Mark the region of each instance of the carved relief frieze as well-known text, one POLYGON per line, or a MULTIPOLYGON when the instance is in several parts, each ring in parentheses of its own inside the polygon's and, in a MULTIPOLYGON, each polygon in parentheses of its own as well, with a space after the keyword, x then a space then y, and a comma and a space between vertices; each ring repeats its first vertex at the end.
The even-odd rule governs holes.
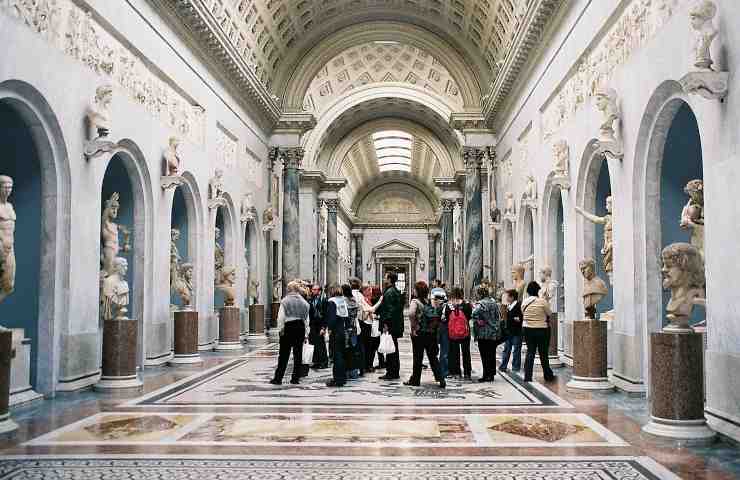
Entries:
POLYGON ((205 112, 203 108, 186 98, 168 83, 141 58, 118 40, 98 22, 92 13, 84 10, 70 0, 36 0, 30 1, 10 0, 0 2, 0 12, 17 19, 45 39, 50 45, 76 60, 101 77, 101 83, 112 83, 123 94, 146 110, 148 114, 174 130, 177 135, 201 146, 205 143, 205 112))

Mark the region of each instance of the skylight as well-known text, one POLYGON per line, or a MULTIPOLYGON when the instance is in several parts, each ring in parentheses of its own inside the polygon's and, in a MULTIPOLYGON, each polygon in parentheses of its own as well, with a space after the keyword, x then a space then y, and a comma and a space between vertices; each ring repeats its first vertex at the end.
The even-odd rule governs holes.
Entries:
POLYGON ((372 136, 379 168, 380 172, 395 171, 411 172, 411 158, 413 143, 413 137, 406 132, 394 130, 387 130, 374 133, 372 136))

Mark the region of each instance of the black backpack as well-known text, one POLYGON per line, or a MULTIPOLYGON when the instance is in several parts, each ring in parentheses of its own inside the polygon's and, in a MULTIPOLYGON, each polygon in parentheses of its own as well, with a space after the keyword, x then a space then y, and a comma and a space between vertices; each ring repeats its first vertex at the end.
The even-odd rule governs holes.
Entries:
POLYGON ((442 307, 435 307, 430 303, 419 302, 422 310, 417 314, 419 319, 419 333, 436 333, 437 330, 441 321, 442 311, 442 307))

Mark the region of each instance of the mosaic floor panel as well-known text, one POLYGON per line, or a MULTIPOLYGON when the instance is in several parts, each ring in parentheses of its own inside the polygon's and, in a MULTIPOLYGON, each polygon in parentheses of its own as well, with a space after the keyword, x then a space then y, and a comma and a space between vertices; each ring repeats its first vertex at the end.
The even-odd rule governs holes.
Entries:
POLYGON ((391 415, 343 414, 235 414, 117 413, 108 412, 95 415, 30 441, 26 445, 32 446, 67 445, 217 445, 240 446, 254 445, 301 446, 464 447, 610 447, 628 446, 624 441, 585 414, 569 413, 547 414, 391 415))
POLYGON ((343 480, 443 480, 639 480, 677 480, 676 476, 646 457, 621 457, 595 458, 579 457, 548 460, 523 457, 452 460, 436 459, 432 461, 421 459, 392 460, 302 459, 271 459, 267 460, 243 458, 227 459, 205 458, 156 459, 144 457, 113 456, 91 459, 67 458, 20 458, 0 460, 0 478, 11 480, 98 480, 119 479, 196 480, 211 479, 250 480, 279 479, 304 480, 330 479, 343 480))
MULTIPOLYGON (((348 382, 342 389, 328 388, 324 385, 331 377, 331 370, 312 371, 298 386, 289 384, 290 373, 286 374, 285 384, 277 387, 268 383, 273 376, 277 358, 275 348, 272 346, 255 352, 156 391, 148 395, 125 404, 125 407, 155 405, 162 405, 170 407, 197 406, 219 407, 238 406, 248 407, 309 405, 314 406, 394 407, 469 408, 487 407, 492 408, 527 407, 572 407, 568 403, 537 383, 525 383, 516 375, 498 374, 494 383, 481 383, 466 381, 450 380, 446 389, 439 389, 433 380, 431 371, 427 369, 424 373, 421 387, 406 387, 401 382, 410 376, 411 358, 402 358, 401 380, 388 382, 377 380, 382 373, 367 375, 363 378, 348 382)), ((474 366, 480 364, 476 355, 473 359, 474 366)))

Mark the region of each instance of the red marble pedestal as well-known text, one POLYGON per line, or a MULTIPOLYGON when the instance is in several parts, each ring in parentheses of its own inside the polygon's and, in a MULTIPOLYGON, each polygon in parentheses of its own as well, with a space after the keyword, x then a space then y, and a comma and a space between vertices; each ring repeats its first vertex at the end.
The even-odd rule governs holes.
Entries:
POLYGON ((269 328, 276 328, 277 326, 277 320, 280 306, 280 302, 273 302, 271 306, 271 315, 270 324, 269 328))
POLYGON ((573 327, 574 363, 572 379, 567 383, 567 388, 579 390, 593 390, 606 391, 613 390, 614 386, 608 381, 607 372, 607 322, 589 319, 575 321, 573 327))
POLYGON ((249 305, 249 334, 264 334, 265 328, 265 306, 260 304, 249 305))
POLYGON ((650 341, 650 393, 651 421, 643 427, 643 431, 652 435, 676 439, 703 442, 712 442, 716 435, 707 425, 704 413, 704 397, 703 382, 704 368, 702 335, 697 333, 653 332, 650 341))
POLYGON ((101 379, 93 386, 97 390, 111 390, 118 389, 141 388, 143 384, 138 378, 137 371, 138 321, 126 318, 121 319, 105 320, 103 328, 102 369, 101 379))
POLYGON ((12 331, 8 329, 2 329, 0 332, 0 434, 12 432, 18 428, 17 424, 10 419, 9 406, 10 401, 11 363, 14 353, 12 343, 12 331))
POLYGON ((242 346, 240 339, 240 311, 239 307, 233 306, 223 306, 219 312, 219 334, 218 341, 215 348, 216 351, 229 351, 240 350, 242 346))
POLYGON ((564 364, 559 355, 558 348, 559 322, 558 313, 553 311, 550 323, 550 332, 549 355, 549 363, 552 368, 558 367, 562 367, 564 364))
POLYGON ((198 312, 191 310, 182 310, 174 312, 174 356, 169 362, 170 365, 177 365, 202 363, 203 361, 198 351, 198 312))

